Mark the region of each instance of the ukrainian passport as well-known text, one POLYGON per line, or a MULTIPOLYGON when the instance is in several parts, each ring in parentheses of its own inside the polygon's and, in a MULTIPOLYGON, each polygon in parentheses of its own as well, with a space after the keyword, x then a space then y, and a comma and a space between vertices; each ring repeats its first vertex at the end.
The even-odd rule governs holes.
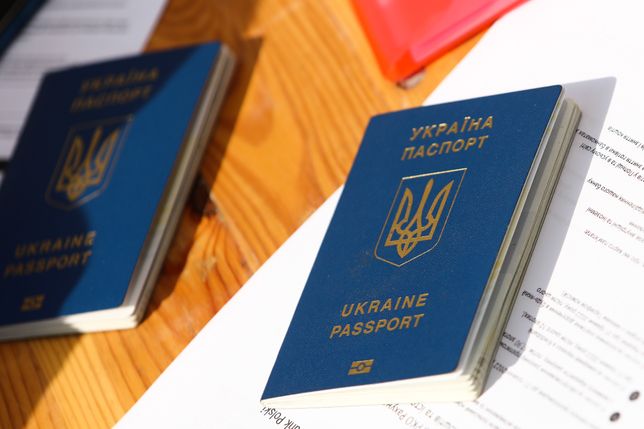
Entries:
POLYGON ((195 175, 231 72, 232 57, 226 47, 216 42, 173 50, 139 55, 52 72, 45 76, 23 129, 0 189, 0 339, 133 327, 141 318, 195 175))
POLYGON ((474 399, 481 393, 497 344, 528 261, 580 117, 579 108, 565 98, 562 86, 551 86, 383 114, 371 118, 349 176, 265 388, 261 401, 269 406, 280 407, 354 405, 380 403, 474 399))

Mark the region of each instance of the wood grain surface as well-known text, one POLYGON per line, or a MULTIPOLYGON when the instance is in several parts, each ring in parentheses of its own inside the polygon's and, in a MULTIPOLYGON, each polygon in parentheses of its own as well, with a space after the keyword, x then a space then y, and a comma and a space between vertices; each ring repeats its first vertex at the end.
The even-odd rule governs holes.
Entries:
POLYGON ((419 105, 478 39, 474 38, 430 65, 422 82, 411 90, 404 90, 383 79, 349 2, 337 0, 171 0, 147 46, 150 51, 219 39, 229 44, 238 57, 238 67, 200 169, 202 176, 191 203, 185 209, 143 323, 132 330, 0 343, 0 428, 102 428, 112 426, 136 401, 203 326, 284 241, 344 181, 369 117, 382 112, 419 105))

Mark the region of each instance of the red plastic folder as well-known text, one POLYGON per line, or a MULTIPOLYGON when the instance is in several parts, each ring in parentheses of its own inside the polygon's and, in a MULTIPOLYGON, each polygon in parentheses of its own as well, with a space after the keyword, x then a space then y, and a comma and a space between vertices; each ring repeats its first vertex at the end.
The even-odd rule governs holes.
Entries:
POLYGON ((366 32, 383 74, 390 80, 399 81, 406 78, 420 70, 423 66, 492 23, 497 18, 525 0, 352 0, 357 14, 366 32))

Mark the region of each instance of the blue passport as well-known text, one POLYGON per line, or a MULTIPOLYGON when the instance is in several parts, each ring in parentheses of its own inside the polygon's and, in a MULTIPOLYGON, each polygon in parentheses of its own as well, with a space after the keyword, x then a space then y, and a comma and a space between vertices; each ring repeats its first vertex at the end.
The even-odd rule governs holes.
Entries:
POLYGON ((575 104, 565 99, 562 86, 552 86, 389 113, 371 118, 338 204, 263 393, 262 402, 273 407, 356 405, 360 404, 473 399, 481 392, 494 352, 523 274, 581 114, 575 104))
POLYGON ((140 320, 193 181, 231 72, 232 57, 226 47, 217 42, 174 50, 140 55, 49 73, 44 77, 0 189, 0 339, 130 327, 140 320))

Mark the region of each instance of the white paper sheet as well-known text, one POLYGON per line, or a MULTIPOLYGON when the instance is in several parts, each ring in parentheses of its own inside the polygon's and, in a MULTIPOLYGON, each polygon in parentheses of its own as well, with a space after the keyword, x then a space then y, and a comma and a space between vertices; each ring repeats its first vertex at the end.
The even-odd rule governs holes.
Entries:
POLYGON ((137 53, 142 50, 165 4, 165 0, 47 0, 18 38, 10 47, 0 61, 0 159, 8 159, 13 152, 19 132, 27 114, 41 78, 46 71, 67 66, 107 59, 137 53))
POLYGON ((638 45, 643 36, 635 4, 626 2, 534 0, 499 21, 431 97, 432 103, 554 83, 593 80, 566 87, 585 113, 525 279, 501 344, 485 393, 476 402, 449 404, 393 404, 385 406, 307 410, 268 410, 258 401, 337 198, 330 199, 251 279, 223 310, 211 321, 124 418, 118 428, 135 427, 332 428, 639 428, 644 422, 644 311, 639 310, 644 297, 644 169, 644 127, 642 103, 644 69, 638 45))

